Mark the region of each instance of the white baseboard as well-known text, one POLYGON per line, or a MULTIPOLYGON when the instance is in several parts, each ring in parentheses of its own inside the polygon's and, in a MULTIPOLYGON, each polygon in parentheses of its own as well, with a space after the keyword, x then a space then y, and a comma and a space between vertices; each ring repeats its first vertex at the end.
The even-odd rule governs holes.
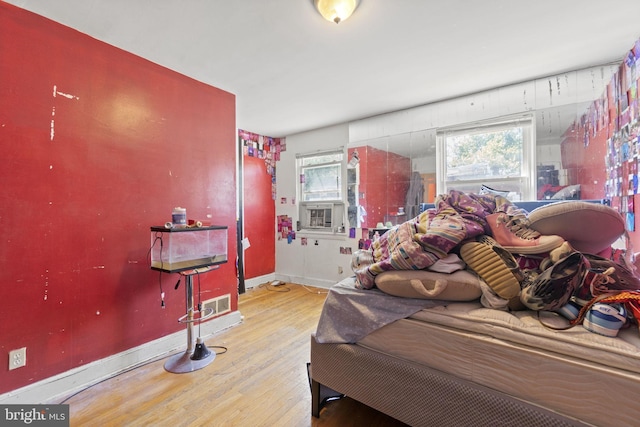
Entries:
MULTIPOLYGON (((187 349, 187 331, 183 330, 117 354, 101 359, 18 389, 0 395, 0 404, 37 404, 58 403, 67 397, 99 382, 163 356, 168 356, 177 351, 187 349)), ((239 311, 234 311, 223 316, 202 323, 198 326, 204 338, 213 334, 241 323, 243 318, 239 311)))
POLYGON ((245 279, 245 289, 249 289, 257 287, 262 284, 266 283, 270 283, 275 280, 276 280, 275 275, 275 273, 271 273, 266 275, 265 275, 254 278, 249 279, 245 279))

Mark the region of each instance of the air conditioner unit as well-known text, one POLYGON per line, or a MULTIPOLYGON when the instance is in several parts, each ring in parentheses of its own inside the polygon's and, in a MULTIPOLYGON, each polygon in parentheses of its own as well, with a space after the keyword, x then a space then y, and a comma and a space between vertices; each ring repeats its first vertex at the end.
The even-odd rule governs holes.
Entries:
POLYGON ((321 231, 332 232, 344 232, 344 203, 331 203, 303 202, 300 206, 300 226, 301 230, 321 231))

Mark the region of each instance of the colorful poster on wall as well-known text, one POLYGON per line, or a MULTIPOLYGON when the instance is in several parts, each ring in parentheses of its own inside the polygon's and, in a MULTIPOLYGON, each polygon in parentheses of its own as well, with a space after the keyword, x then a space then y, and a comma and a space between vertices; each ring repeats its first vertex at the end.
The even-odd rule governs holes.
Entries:
POLYGON ((278 240, 287 239, 288 243, 291 243, 295 238, 295 232, 292 226, 292 217, 285 215, 281 215, 277 217, 277 232, 278 230, 277 236, 278 240))
POLYGON ((274 201, 276 198, 276 162, 280 160, 280 153, 286 150, 285 138, 276 138, 265 136, 239 129, 237 134, 243 146, 243 153, 245 156, 256 157, 265 161, 265 169, 268 175, 272 177, 273 188, 272 195, 274 201))

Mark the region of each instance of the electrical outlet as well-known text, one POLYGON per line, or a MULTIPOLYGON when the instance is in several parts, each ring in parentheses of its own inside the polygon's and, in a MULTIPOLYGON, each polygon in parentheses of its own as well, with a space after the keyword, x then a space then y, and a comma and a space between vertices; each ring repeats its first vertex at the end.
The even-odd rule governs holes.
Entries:
POLYGON ((338 274, 343 274, 343 268, 340 266, 338 266, 338 274))
POLYGON ((11 370, 22 367, 26 365, 26 347, 24 347, 19 349, 13 350, 9 352, 9 370, 11 370))

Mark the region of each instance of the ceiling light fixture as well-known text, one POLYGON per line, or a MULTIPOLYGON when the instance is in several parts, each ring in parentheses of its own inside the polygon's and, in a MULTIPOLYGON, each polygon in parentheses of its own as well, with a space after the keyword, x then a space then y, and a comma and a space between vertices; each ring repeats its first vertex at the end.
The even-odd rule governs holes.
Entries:
POLYGON ((359 0, 313 0, 316 8, 321 15, 326 19, 337 24, 345 20, 350 17, 358 5, 359 0))

